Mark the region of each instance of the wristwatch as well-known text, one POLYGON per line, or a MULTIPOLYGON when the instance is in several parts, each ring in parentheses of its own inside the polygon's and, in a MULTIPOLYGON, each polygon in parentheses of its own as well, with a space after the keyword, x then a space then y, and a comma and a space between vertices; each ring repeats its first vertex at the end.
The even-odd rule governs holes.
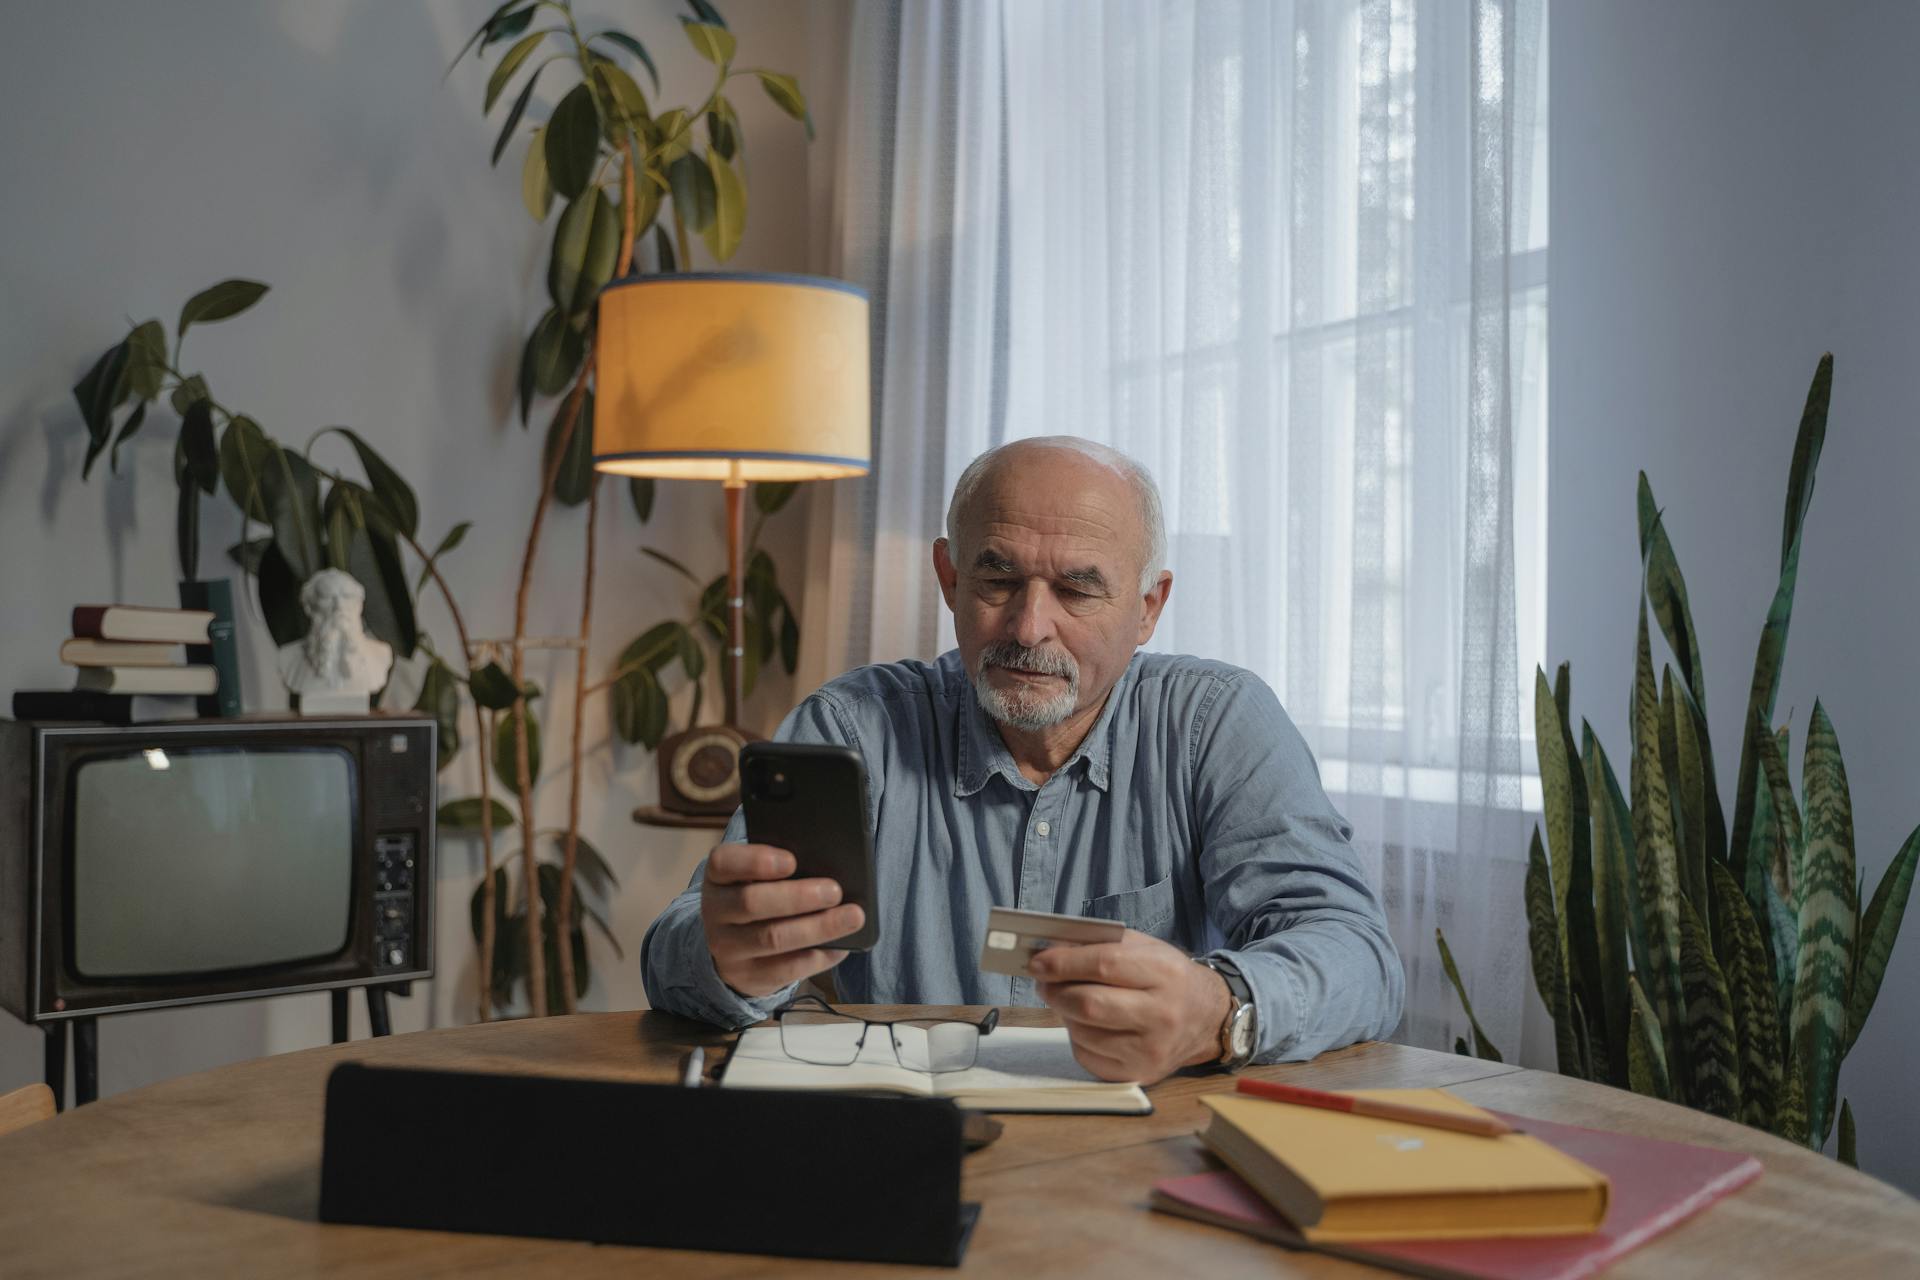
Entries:
POLYGON ((1249 1064, 1257 1046, 1257 1013, 1251 989, 1238 967, 1231 961, 1219 956, 1194 956, 1195 962, 1212 970, 1220 976, 1228 987, 1232 1003, 1228 1014, 1220 1029, 1221 1053, 1216 1062, 1235 1072, 1249 1064))

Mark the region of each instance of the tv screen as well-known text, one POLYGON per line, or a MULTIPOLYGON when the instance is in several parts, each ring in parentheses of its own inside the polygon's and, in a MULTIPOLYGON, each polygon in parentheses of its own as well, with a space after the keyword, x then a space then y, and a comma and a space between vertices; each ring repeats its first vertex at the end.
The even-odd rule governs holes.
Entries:
POLYGON ((232 749, 182 747, 88 760, 76 768, 73 781, 71 930, 72 964, 81 977, 135 978, 271 966, 332 955, 348 945, 356 816, 354 758, 340 748, 232 749))

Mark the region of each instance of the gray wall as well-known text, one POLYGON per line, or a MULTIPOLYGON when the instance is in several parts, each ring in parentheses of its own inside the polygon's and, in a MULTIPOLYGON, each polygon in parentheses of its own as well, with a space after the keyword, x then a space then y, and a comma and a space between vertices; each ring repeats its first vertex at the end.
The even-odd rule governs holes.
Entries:
MULTIPOLYGON (((1911 247, 1920 193, 1920 95, 1913 92, 1911 52, 1920 45, 1920 8, 1905 3, 1606 2, 1557 3, 1553 15, 1549 661, 1572 660, 1575 708, 1624 760, 1638 580, 1634 517, 1635 471, 1647 470, 1687 576, 1702 644, 1723 796, 1732 796, 1739 728, 1758 633, 1775 584, 1785 484, 1800 407, 1819 354, 1834 351, 1836 370, 1829 434, 1806 529, 1796 607, 1777 719, 1793 718, 1794 773, 1816 695, 1833 718, 1845 754, 1868 893, 1920 815, 1920 758, 1914 747, 1920 700, 1911 638, 1920 631, 1915 549, 1920 543, 1920 342, 1920 258, 1911 247)), ((1911 1087, 1920 1039, 1920 927, 1910 915, 1877 1008, 1841 1076, 1857 1116, 1862 1167, 1920 1192, 1920 1100, 1911 1087)))
MULTIPOLYGON (((85 437, 68 389, 131 319, 174 318, 188 295, 228 275, 269 281, 274 290, 248 315, 189 333, 186 360, 209 375, 218 395, 290 443, 334 422, 357 427, 414 483, 431 537, 463 519, 475 529, 444 566, 475 634, 507 635, 545 419, 523 434, 509 405, 519 343, 545 303, 543 234, 521 209, 517 147, 496 171, 486 161, 499 124, 479 113, 487 71, 469 59, 444 83, 446 64, 493 0, 393 4, 372 0, 197 0, 160 5, 81 0, 8 6, 9 69, 0 83, 0 170, 8 175, 0 216, 0 548, 0 691, 71 683, 56 657, 72 604, 110 600, 173 603, 172 415, 157 412, 111 474, 78 479, 85 437)), ((624 963, 596 941, 592 1009, 643 1006, 634 951, 648 921, 681 886, 710 839, 633 825, 630 809, 654 796, 652 756, 607 741, 604 699, 589 710, 585 831, 624 882, 610 921, 628 951, 624 963)), ((645 625, 691 609, 675 578, 636 553, 643 540, 716 573, 723 561, 719 486, 668 485, 645 532, 617 489, 603 510, 594 653, 601 670, 645 625)), ((101 1022, 102 1088, 109 1093, 207 1066, 326 1041, 324 995, 109 1018, 101 1022)), ((809 166, 823 161, 749 79, 736 92, 748 142, 750 214, 739 265, 796 271, 807 266, 809 166)), ((439 878, 439 979, 394 1006, 399 1029, 471 1021, 477 988, 466 902, 479 877, 477 850, 450 842, 439 878)), ((582 19, 613 15, 655 52, 671 103, 704 93, 708 81, 666 0, 580 0, 582 19)), ((805 72, 817 9, 762 0, 725 0, 743 64, 805 72)), ((532 631, 566 634, 576 627, 584 511, 549 519, 532 610, 532 631)), ((284 708, 263 625, 241 621, 250 707, 284 708)), ((0 1018, 0 1090, 40 1077, 40 1034, 0 1018)), ((202 571, 220 570, 237 525, 209 502, 202 571)), ((570 703, 572 656, 533 662, 549 708, 570 703)), ((775 677, 749 703, 747 722, 771 728, 792 692, 775 677)), ((565 773, 552 768, 538 799, 549 826, 565 821, 565 773)), ((471 750, 442 778, 447 795, 473 793, 477 770, 471 750)), ((803 501, 780 516, 771 545, 796 545, 804 526, 803 501)), ((457 644, 444 610, 430 601, 421 621, 449 651, 457 644)), ((832 86, 807 84, 826 135, 836 111, 832 86)), ((797 587, 801 556, 776 552, 797 587)), ((553 67, 542 80, 548 102, 563 79, 553 67)))

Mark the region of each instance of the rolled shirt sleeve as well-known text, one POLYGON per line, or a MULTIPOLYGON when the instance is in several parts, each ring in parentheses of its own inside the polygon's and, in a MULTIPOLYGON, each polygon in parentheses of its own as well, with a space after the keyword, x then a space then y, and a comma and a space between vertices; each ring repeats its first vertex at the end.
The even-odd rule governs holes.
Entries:
POLYGON ((1392 1034, 1401 1016, 1406 980, 1378 898, 1349 842, 1351 831, 1322 789, 1310 750, 1268 686, 1247 672, 1219 684, 1191 739, 1194 802, 1200 838, 1199 863, 1208 915, 1227 943, 1214 953, 1235 963, 1253 991, 1258 1033, 1255 1061, 1305 1060, 1328 1049, 1392 1034))
MULTIPOLYGON (((695 869, 688 886, 655 921, 642 941, 641 972, 650 1004, 657 1009, 701 1020, 731 1030, 759 1023, 794 996, 798 982, 763 997, 747 997, 732 989, 717 973, 701 919, 701 886, 705 879, 707 859, 703 858, 695 869)), ((775 741, 840 745, 851 745, 835 708, 828 698, 818 695, 806 699, 788 715, 774 735, 775 741)), ((719 843, 738 843, 745 840, 744 814, 737 807, 719 843)))

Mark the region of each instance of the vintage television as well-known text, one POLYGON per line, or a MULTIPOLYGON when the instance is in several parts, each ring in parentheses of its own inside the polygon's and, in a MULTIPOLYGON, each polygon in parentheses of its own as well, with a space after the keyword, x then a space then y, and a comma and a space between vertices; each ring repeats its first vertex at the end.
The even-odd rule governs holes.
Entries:
POLYGON ((256 716, 115 727, 98 724, 0 721, 0 1007, 33 1024, 130 1010, 430 978, 432 861, 435 831, 436 724, 418 714, 331 717, 256 716))

